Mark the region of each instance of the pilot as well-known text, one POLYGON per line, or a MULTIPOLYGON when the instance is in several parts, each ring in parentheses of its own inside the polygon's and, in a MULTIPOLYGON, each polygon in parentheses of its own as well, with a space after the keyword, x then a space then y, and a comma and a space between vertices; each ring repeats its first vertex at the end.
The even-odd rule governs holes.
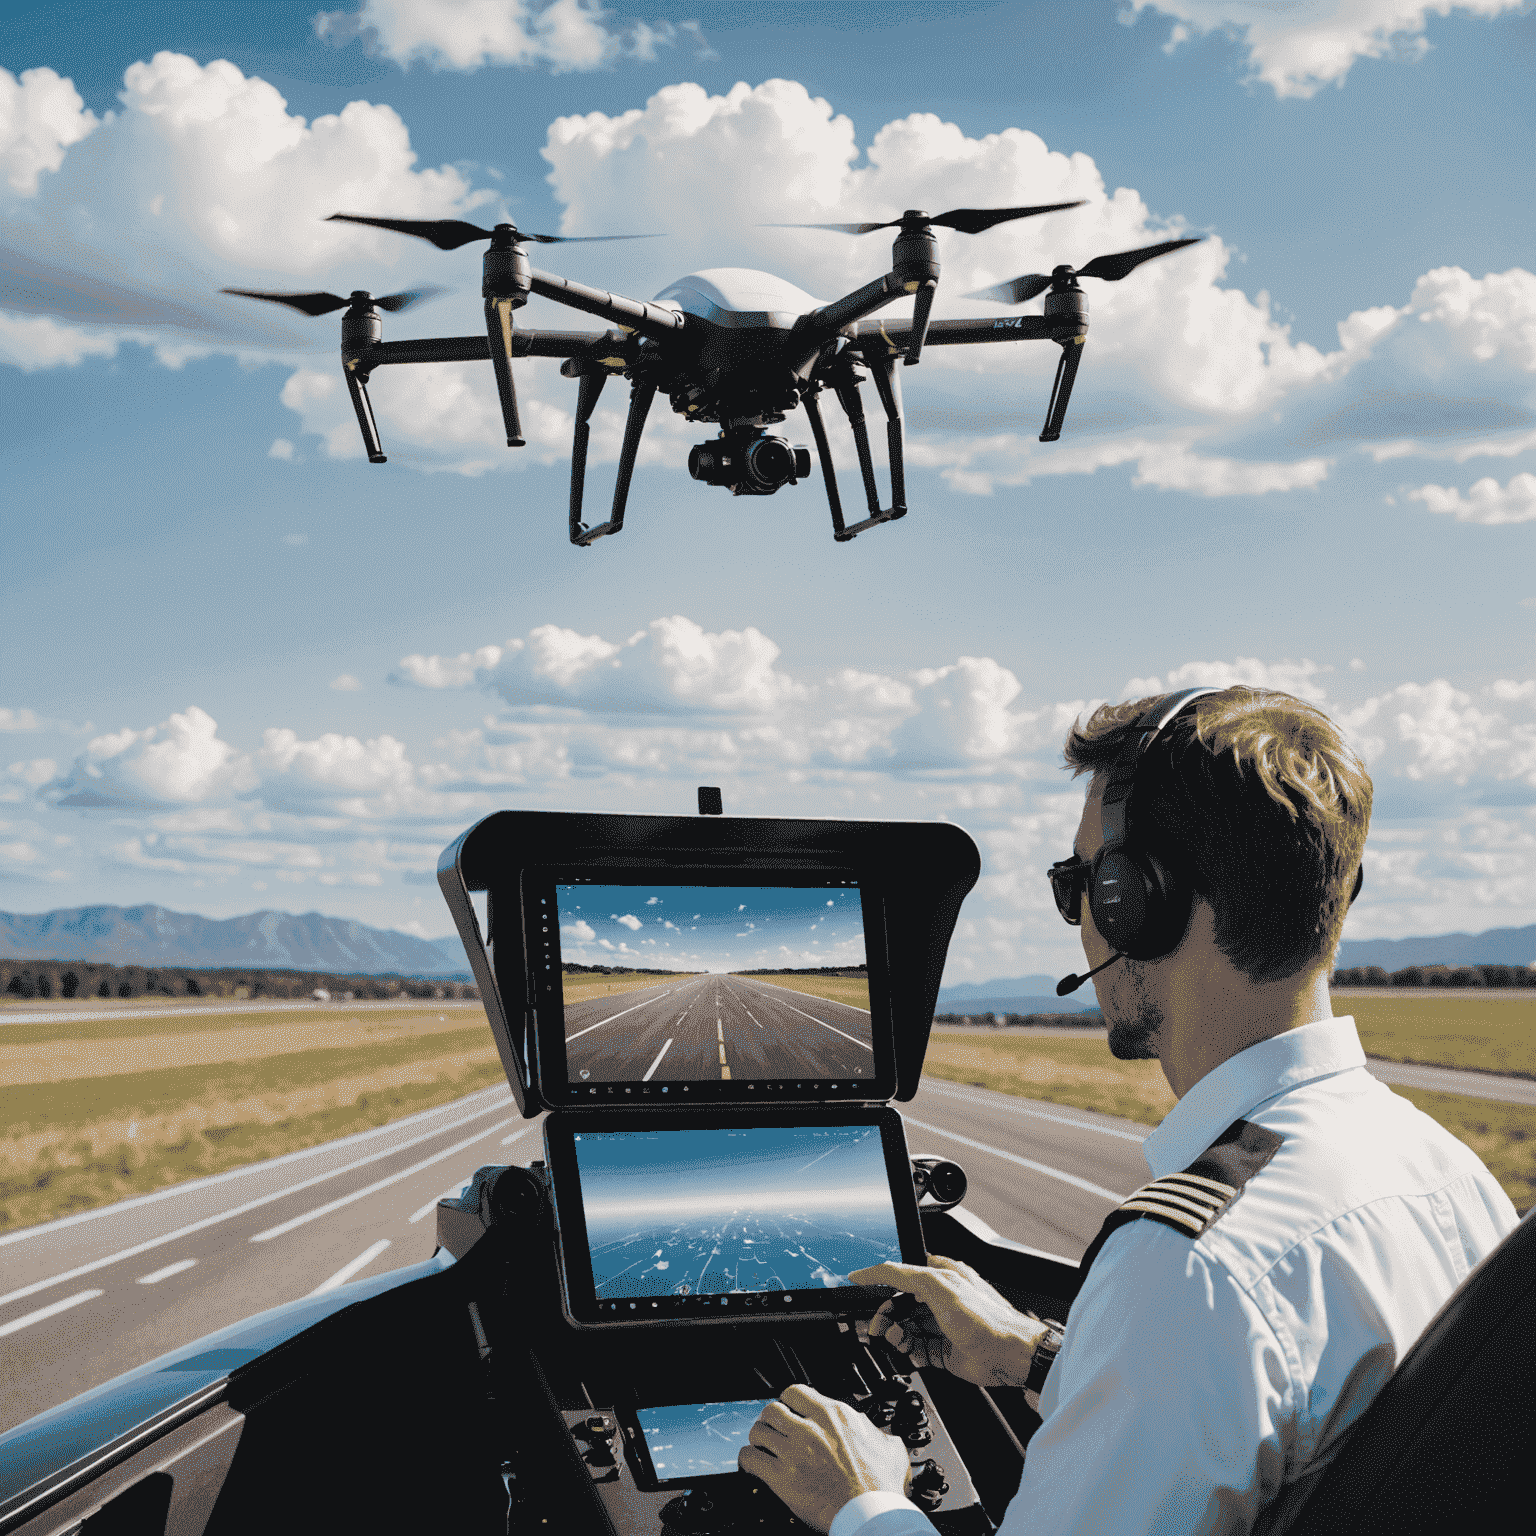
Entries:
MULTIPOLYGON (((1096 983, 1114 1057, 1158 1060, 1178 1101, 1143 1145, 1153 1180, 1112 1214, 1082 1260, 1083 1282, 1061 1333, 1017 1311, 970 1267, 935 1255, 927 1268, 888 1263, 853 1273, 855 1283, 895 1285, 918 1303, 903 1323, 883 1304, 869 1326, 920 1368, 946 1370, 974 1383, 1038 1389, 1041 1420, 1000 1534, 1261 1532, 1283 1506, 1286 1490, 1317 1472, 1447 1298, 1517 1222, 1511 1202, 1474 1152, 1369 1074, 1353 1018, 1333 1016, 1327 977, 1360 867, 1372 800, 1371 778, 1330 720, 1314 706, 1274 690, 1233 687, 1099 708, 1069 733, 1064 756, 1077 775, 1091 774, 1072 858, 1051 871, 1059 910, 1080 929, 1089 967, 1108 966, 1096 983), (1102 932, 1121 920, 1105 880, 1123 878, 1131 857, 1154 883, 1140 933, 1116 938, 1149 958, 1128 958, 1102 932)), ((796 1385, 763 1410, 738 1458, 741 1469, 764 1480, 803 1520, 833 1536, 907 1536, 936 1529, 912 1501, 905 1447, 847 1405, 796 1385)))

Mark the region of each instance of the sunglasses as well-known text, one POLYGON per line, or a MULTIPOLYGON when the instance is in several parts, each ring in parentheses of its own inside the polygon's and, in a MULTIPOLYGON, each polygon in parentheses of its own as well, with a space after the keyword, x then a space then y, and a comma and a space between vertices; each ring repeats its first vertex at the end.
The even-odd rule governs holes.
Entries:
POLYGON ((1056 906, 1060 914, 1067 923, 1076 926, 1081 924, 1081 899, 1093 870, 1092 861, 1084 861, 1075 855, 1071 858, 1054 863, 1047 872, 1051 884, 1056 906))

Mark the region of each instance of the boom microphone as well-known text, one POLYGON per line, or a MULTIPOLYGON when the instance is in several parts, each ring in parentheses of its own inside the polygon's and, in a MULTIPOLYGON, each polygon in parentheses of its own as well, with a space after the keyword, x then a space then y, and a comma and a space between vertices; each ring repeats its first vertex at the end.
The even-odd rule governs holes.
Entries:
POLYGON ((1064 996, 1076 990, 1093 976, 1104 970, 1115 961, 1124 957, 1122 953, 1117 952, 1099 966, 1082 975, 1070 974, 1058 981, 1055 995, 1064 996))

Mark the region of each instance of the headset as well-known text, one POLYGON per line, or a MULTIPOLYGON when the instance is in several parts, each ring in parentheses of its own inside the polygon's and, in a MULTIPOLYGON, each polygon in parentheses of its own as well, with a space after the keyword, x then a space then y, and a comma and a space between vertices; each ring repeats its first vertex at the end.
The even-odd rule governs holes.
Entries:
MULTIPOLYGON (((1148 749, 1168 724, 1200 697, 1224 690, 1206 685, 1162 696, 1135 721, 1130 738, 1108 771, 1102 798, 1101 815, 1104 843, 1094 856, 1084 891, 1095 926, 1116 953, 1108 961, 1081 976, 1066 976, 1057 986, 1058 995, 1065 995, 1120 957, 1149 962, 1167 955, 1180 944, 1188 924, 1193 900, 1193 886, 1175 876, 1159 858, 1135 839, 1131 808, 1136 775, 1148 749)), ((1363 864, 1358 871, 1350 899, 1354 900, 1363 886, 1363 864)))

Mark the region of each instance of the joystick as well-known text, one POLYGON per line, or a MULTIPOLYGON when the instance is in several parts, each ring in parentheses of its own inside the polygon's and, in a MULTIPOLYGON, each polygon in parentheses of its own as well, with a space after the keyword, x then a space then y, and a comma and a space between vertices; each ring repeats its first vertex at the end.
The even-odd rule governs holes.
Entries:
POLYGON ((914 1469, 911 1486, 911 1499, 926 1511, 933 1512, 950 1489, 943 1468, 934 1460, 930 1458, 914 1469))

